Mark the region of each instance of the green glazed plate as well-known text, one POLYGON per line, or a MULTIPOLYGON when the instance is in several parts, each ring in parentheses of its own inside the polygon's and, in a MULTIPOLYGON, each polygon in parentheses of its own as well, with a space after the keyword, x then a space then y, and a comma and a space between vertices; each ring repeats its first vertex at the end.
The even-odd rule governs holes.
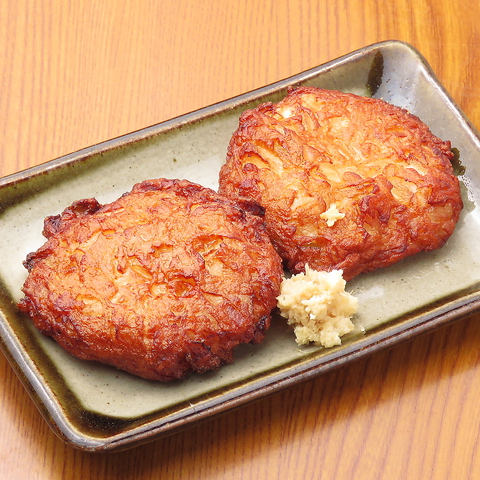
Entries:
POLYGON ((185 428, 197 422, 283 388, 290 387, 336 367, 463 317, 480 309, 480 152, 480 144, 477 133, 440 84, 423 58, 413 47, 401 42, 389 41, 370 46, 277 83, 145 129, 90 147, 0 180, 0 218, 2 234, 0 240, 0 336, 2 349, 47 421, 64 441, 82 450, 97 451, 124 449, 185 428), (45 243, 41 233, 45 216, 59 213, 77 199, 95 197, 102 203, 111 202, 143 180, 156 177, 185 178, 216 190, 219 169, 225 160, 227 145, 242 111, 266 101, 277 101, 285 95, 288 86, 307 85, 378 97, 409 110, 421 118, 437 136, 450 141, 459 154, 455 167, 461 181, 465 206, 456 230, 441 250, 417 255, 386 269, 357 277, 346 286, 359 300, 359 310, 354 319, 355 331, 345 337, 342 345, 331 349, 297 346, 292 331, 284 319, 275 315, 265 341, 258 345, 247 345, 237 348, 234 363, 209 373, 166 384, 144 380, 104 365, 79 360, 66 353, 51 339, 40 334, 16 307, 27 272, 22 264, 25 256, 45 243))

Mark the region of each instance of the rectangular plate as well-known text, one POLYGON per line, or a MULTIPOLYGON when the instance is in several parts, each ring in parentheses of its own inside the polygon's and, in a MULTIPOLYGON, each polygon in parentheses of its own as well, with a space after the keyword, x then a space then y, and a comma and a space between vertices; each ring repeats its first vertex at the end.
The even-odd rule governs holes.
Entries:
POLYGON ((50 425, 64 441, 82 450, 98 451, 126 448, 184 428, 195 422, 312 377, 335 367, 477 311, 480 306, 480 216, 480 143, 476 132, 440 84, 420 54, 404 42, 389 41, 370 46, 280 82, 160 124, 77 152, 0 180, 0 218, 2 235, 0 239, 0 329, 2 349, 50 425), (356 330, 345 338, 342 346, 330 349, 297 346, 292 332, 284 319, 275 316, 265 341, 258 345, 247 345, 237 348, 234 363, 216 371, 167 384, 143 380, 104 365, 79 360, 66 353, 52 340, 40 334, 16 307, 27 272, 21 264, 26 255, 45 243, 41 233, 45 216, 59 213, 76 199, 95 197, 102 203, 113 201, 137 182, 154 177, 186 178, 216 190, 219 167, 224 163, 228 141, 237 126, 240 112, 266 101, 279 101, 291 85, 308 85, 378 97, 409 110, 426 122, 437 136, 450 141, 459 152, 464 171, 459 172, 465 207, 455 232, 442 249, 412 257, 386 269, 358 276, 346 288, 359 298, 359 310, 355 318, 356 330))

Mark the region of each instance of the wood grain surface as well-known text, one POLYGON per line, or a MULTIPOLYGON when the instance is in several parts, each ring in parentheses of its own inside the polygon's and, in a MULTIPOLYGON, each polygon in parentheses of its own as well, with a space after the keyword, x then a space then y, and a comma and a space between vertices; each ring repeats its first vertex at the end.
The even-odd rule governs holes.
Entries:
MULTIPOLYGON (((0 171, 1 177, 113 137, 127 133, 268 84, 378 41, 390 39, 408 41, 424 55, 448 91, 476 127, 480 127, 480 3, 476 0, 209 0, 114 0, 108 1, 90 0, 5 0, 0 3, 0 171)), ((477 315, 264 399, 177 434, 119 453, 96 454, 81 452, 63 444, 47 426, 5 358, 0 354, 0 479, 105 479, 348 479, 480 479, 480 319, 477 315)))

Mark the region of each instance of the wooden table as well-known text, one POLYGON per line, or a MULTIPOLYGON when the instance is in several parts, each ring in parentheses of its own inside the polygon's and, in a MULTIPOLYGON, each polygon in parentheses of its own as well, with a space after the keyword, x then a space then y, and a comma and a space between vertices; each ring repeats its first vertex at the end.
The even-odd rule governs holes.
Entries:
MULTIPOLYGON (((374 42, 390 39, 408 41, 424 54, 439 78, 475 126, 480 127, 480 3, 476 0, 244 0, 164 0, 80 1, 4 0, 0 5, 0 175, 6 175, 87 146, 150 125, 289 76, 374 42)), ((94 454, 78 451, 61 443, 45 423, 4 357, 0 354, 0 478, 11 479, 262 479, 469 479, 480 478, 480 318, 479 314, 242 408, 180 433, 121 453, 94 454)))

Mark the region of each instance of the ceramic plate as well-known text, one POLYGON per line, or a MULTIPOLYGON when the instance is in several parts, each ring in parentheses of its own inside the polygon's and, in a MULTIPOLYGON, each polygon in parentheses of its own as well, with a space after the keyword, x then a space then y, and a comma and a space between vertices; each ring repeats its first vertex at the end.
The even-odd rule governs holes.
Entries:
POLYGON ((65 442, 83 450, 98 451, 126 448, 187 427, 198 421, 317 375, 335 367, 477 311, 480 306, 480 211, 480 145, 477 134, 438 81, 420 54, 407 44, 391 41, 370 46, 280 82, 160 124, 77 152, 0 180, 0 218, 2 235, 0 239, 0 330, 3 350, 48 422, 65 442), (224 162, 229 138, 237 126, 240 112, 266 101, 277 101, 285 95, 287 86, 299 84, 340 90, 381 98, 411 111, 427 123, 436 135, 450 141, 460 156, 455 165, 462 184, 465 207, 455 232, 442 249, 412 257, 386 269, 357 277, 346 286, 359 300, 358 314, 354 318, 356 330, 345 337, 342 345, 331 349, 297 346, 292 332, 281 317, 275 316, 264 343, 238 347, 234 363, 213 372, 166 384, 143 380, 104 365, 78 360, 65 352, 52 340, 40 334, 16 307, 27 272, 21 264, 27 254, 45 243, 41 233, 45 216, 59 213, 76 199, 95 197, 102 203, 112 201, 144 179, 159 177, 185 178, 216 189, 219 169, 224 162))

